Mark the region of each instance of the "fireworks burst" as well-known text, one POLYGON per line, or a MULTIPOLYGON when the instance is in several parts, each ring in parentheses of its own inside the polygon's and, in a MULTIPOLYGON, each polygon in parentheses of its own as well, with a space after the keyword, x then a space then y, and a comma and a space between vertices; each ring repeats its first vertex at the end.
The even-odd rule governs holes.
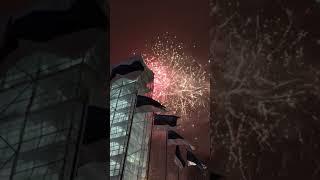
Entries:
MULTIPOLYGON (((254 166, 255 163, 260 164, 264 157, 261 152, 280 152, 284 149, 279 145, 294 142, 304 147, 308 140, 312 145, 317 143, 310 139, 308 127, 305 123, 305 118, 319 122, 319 116, 309 103, 319 102, 319 70, 309 65, 304 63, 308 61, 304 55, 305 46, 303 42, 308 33, 301 29, 295 29, 293 12, 286 7, 282 13, 287 16, 281 18, 265 17, 260 14, 250 17, 245 17, 241 15, 237 1, 226 1, 222 0, 217 3, 212 1, 212 16, 220 21, 211 29, 211 46, 210 53, 213 60, 213 66, 218 70, 213 72, 214 81, 217 82, 214 92, 220 92, 214 95, 214 117, 211 122, 211 145, 213 157, 223 157, 220 152, 225 153, 230 157, 222 161, 227 172, 240 172, 243 180, 255 179, 255 176, 260 177, 265 168, 269 169, 268 165, 254 166), (235 10, 229 11, 223 11, 231 8, 235 10)), ((309 151, 299 151, 301 155, 305 153, 309 155, 309 151)), ((275 167, 275 174, 281 174, 282 170, 277 172, 275 167)), ((286 172, 288 167, 283 166, 286 172)), ((284 162, 285 158, 278 160, 284 162)), ((316 172, 320 169, 316 167, 316 172)))
POLYGON ((178 114, 181 116, 186 116, 188 112, 203 107, 207 107, 209 96, 209 82, 208 75, 205 70, 204 67, 197 63, 193 57, 185 54, 185 49, 182 43, 178 42, 176 37, 166 34, 163 36, 159 37, 152 43, 147 45, 146 53, 142 54, 147 65, 154 73, 154 91, 153 98, 165 105, 171 112, 178 114))

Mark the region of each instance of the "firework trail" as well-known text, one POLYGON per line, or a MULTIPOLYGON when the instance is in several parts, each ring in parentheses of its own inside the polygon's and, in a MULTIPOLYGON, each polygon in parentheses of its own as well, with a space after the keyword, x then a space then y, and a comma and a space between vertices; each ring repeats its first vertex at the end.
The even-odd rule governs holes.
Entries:
POLYGON ((146 45, 146 50, 142 55, 147 65, 154 73, 154 81, 153 98, 164 104, 170 111, 184 117, 188 115, 186 114, 192 110, 196 110, 200 108, 207 109, 208 104, 209 94, 209 79, 204 67, 197 63, 195 59, 191 56, 186 55, 185 48, 181 42, 178 42, 176 36, 172 36, 167 33, 165 35, 157 37, 153 42, 146 45))
MULTIPOLYGON (((316 121, 320 119, 313 109, 309 104, 311 100, 319 102, 319 69, 303 63, 308 62, 304 54, 306 32, 302 29, 295 29, 293 11, 287 8, 283 9, 284 17, 280 18, 268 17, 258 14, 247 17, 241 15, 237 1, 222 1, 211 1, 212 17, 217 19, 217 24, 211 28, 211 44, 210 55, 213 60, 212 67, 218 69, 212 73, 216 83, 214 91, 219 93, 213 94, 214 117, 211 123, 211 150, 212 157, 224 157, 219 152, 225 152, 229 157, 222 160, 226 172, 241 172, 242 179, 248 180, 259 174, 259 175, 269 167, 263 165, 255 166, 254 163, 259 164, 266 157, 256 156, 262 152, 274 152, 283 150, 279 143, 295 143, 305 147, 305 142, 310 141, 309 130, 302 120, 307 117, 316 121), (223 11, 232 7, 232 11, 223 11), (297 112, 302 113, 297 116, 297 112)), ((285 157, 278 162, 286 161, 285 157)), ((306 151, 309 156, 310 151, 306 151)), ((311 142, 314 144, 319 142, 311 142)))

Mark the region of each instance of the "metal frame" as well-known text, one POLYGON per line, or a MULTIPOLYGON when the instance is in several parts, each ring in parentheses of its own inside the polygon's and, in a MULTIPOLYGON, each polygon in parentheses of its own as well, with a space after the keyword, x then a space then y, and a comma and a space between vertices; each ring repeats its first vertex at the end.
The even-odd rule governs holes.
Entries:
POLYGON ((84 111, 87 103, 88 92, 83 89, 81 82, 84 68, 90 69, 84 62, 86 57, 74 60, 66 59, 57 64, 52 62, 57 61, 45 61, 41 58, 33 57, 33 61, 37 62, 37 64, 26 64, 27 60, 21 60, 25 67, 20 67, 19 63, 9 70, 16 71, 12 73, 7 72, 5 76, 1 78, 0 96, 10 92, 19 90, 14 96, 6 97, 12 99, 7 103, 1 100, 0 109, 0 179, 6 179, 13 180, 26 178, 39 177, 45 179, 51 176, 51 180, 65 180, 74 178, 77 168, 77 162, 78 152, 82 137, 82 133, 84 125, 84 114, 81 115, 81 111, 84 111), (68 96, 67 98, 57 92, 61 89, 44 88, 45 83, 54 84, 63 82, 55 82, 53 78, 60 78, 62 72, 71 76, 80 75, 76 83, 70 83, 62 90, 68 90, 72 93, 72 97, 68 96), (5 127, 9 125, 14 122, 14 132, 18 132, 18 142, 14 143, 5 127), (22 98, 26 90, 31 87, 31 94, 28 99, 22 98), (60 122, 53 121, 62 116, 53 116, 62 112, 62 108, 66 108, 62 118, 60 122), (21 105, 27 102, 26 106, 21 105), (40 90, 45 90, 41 93, 40 94, 40 90), (36 67, 37 71, 33 72, 36 67))
POLYGON ((110 158, 120 164, 120 168, 117 174, 113 174, 115 168, 110 165, 110 180, 135 180, 146 179, 148 175, 148 165, 149 157, 148 159, 151 130, 150 126, 151 124, 151 113, 135 113, 135 106, 137 95, 140 94, 146 95, 148 92, 151 96, 152 86, 148 86, 153 80, 153 74, 146 66, 145 71, 136 80, 120 79, 114 82, 111 86, 110 106, 115 106, 110 108, 111 112, 110 121, 111 127, 110 132, 112 132, 112 128, 119 125, 121 122, 123 127, 126 127, 126 134, 121 137, 123 138, 115 138, 111 137, 110 142, 114 142, 119 141, 120 145, 122 141, 124 150, 121 154, 115 155, 110 154, 110 158), (116 118, 115 115, 119 112, 127 114, 126 121, 122 121, 118 123, 114 124, 116 118), (127 101, 128 105, 127 107, 118 108, 118 103, 121 101, 127 101))

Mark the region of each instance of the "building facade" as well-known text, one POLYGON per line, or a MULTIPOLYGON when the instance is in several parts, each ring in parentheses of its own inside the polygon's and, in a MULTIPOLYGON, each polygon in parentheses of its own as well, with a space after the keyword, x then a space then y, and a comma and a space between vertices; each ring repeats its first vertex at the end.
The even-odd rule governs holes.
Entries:
MULTIPOLYGON (((105 74, 107 65, 105 60, 95 59, 89 51, 86 55, 75 59, 62 58, 52 54, 39 53, 35 53, 18 61, 15 65, 9 68, 5 75, 0 78, 0 180, 22 180, 26 179, 35 180, 59 180, 84 179, 76 175, 81 173, 79 164, 82 160, 80 156, 83 143, 84 130, 86 125, 86 115, 88 106, 92 105, 106 109, 105 101, 102 101, 101 95, 106 81, 105 74)), ((88 164, 90 160, 81 163, 84 165, 88 164)))
POLYGON ((145 69, 137 79, 133 80, 124 78, 120 78, 111 84, 110 99, 110 180, 137 180, 146 179, 148 172, 149 152, 151 128, 151 124, 152 112, 146 112, 143 113, 135 111, 137 95, 141 95, 150 96, 152 92, 153 74, 143 62, 142 57, 136 56, 129 59, 129 62, 139 60, 144 65, 145 69))

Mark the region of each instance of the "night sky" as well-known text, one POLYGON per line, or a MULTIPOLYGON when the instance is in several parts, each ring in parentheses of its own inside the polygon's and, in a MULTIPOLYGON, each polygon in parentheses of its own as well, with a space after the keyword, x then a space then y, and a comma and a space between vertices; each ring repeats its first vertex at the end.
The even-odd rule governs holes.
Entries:
POLYGON ((208 47, 209 41, 208 37, 209 17, 208 15, 209 9, 207 0, 194 1, 192 0, 167 0, 159 1, 139 0, 135 1, 119 0, 110 0, 111 15, 111 43, 111 65, 127 58, 131 55, 133 50, 140 52, 145 46, 146 41, 150 41, 157 36, 167 32, 176 35, 178 39, 185 43, 190 49, 190 53, 201 61, 205 62, 208 56, 208 47), (190 48, 196 43, 197 48, 190 48))
MULTIPOLYGON (((197 1, 191 0, 165 0, 161 1, 139 0, 135 1, 119 0, 110 0, 111 31, 110 35, 111 39, 110 45, 111 51, 111 64, 116 64, 121 62, 132 55, 133 50, 138 53, 145 49, 146 41, 151 41, 158 36, 167 32, 172 35, 176 36, 178 41, 183 42, 186 48, 186 54, 192 55, 199 63, 204 64, 208 63, 209 47, 209 8, 207 0, 201 0, 197 1)), ((208 112, 202 113, 198 116, 196 112, 190 113, 191 120, 184 124, 182 128, 178 131, 198 149, 195 152, 200 159, 205 160, 209 159, 209 123, 208 112)), ((165 179, 160 173, 164 173, 164 165, 163 167, 164 156, 158 155, 152 161, 153 168, 151 171, 152 179, 165 179)), ((174 147, 169 147, 168 166, 168 179, 176 179, 177 169, 173 162, 174 147)), ((180 173, 180 179, 186 179, 193 176, 201 176, 198 171, 193 168, 189 168, 180 173)), ((154 140, 163 139, 165 134, 154 134, 154 140)), ((158 150, 153 150, 153 153, 157 154, 158 150)), ((164 144, 157 146, 164 148, 164 144)))

